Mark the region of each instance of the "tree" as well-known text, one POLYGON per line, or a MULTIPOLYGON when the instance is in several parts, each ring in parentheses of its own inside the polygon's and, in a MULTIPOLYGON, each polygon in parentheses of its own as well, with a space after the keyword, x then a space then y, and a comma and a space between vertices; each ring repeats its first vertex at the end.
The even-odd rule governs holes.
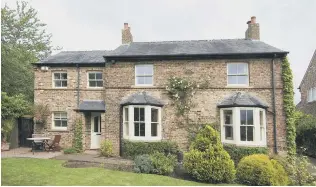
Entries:
POLYGON ((1 65, 2 71, 1 70, 2 80, 1 79, 2 87, 2 91, 6 92, 10 96, 21 94, 25 95, 27 100, 33 101, 34 76, 33 75, 32 64, 50 55, 53 48, 51 44, 51 34, 47 34, 45 28, 46 24, 40 22, 37 15, 37 11, 33 8, 28 5, 28 2, 17 2, 17 9, 11 9, 6 5, 1 10, 1 53, 2 61, 1 65))

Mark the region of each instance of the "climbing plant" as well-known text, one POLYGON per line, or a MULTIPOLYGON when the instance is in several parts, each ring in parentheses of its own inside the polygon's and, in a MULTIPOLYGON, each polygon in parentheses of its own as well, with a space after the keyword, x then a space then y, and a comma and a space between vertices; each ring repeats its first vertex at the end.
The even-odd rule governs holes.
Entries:
POLYGON ((82 131, 83 125, 83 124, 81 120, 82 119, 77 119, 75 123, 74 133, 73 146, 78 153, 82 152, 83 150, 83 141, 82 143, 83 135, 82 131))
POLYGON ((292 158, 296 155, 296 145, 295 140, 296 136, 295 121, 295 110, 294 99, 293 78, 292 71, 290 67, 290 64, 287 58, 284 58, 282 62, 282 69, 283 89, 283 96, 284 110, 286 118, 286 124, 287 130, 286 128, 287 136, 286 134, 287 140, 287 149, 288 157, 290 162, 294 162, 292 158))
POLYGON ((169 98, 172 100, 176 107, 178 116, 183 116, 188 112, 189 112, 192 106, 192 98, 195 94, 195 90, 198 86, 193 82, 186 79, 181 78, 177 77, 172 77, 168 79, 168 85, 166 86, 166 90, 168 93, 169 98))

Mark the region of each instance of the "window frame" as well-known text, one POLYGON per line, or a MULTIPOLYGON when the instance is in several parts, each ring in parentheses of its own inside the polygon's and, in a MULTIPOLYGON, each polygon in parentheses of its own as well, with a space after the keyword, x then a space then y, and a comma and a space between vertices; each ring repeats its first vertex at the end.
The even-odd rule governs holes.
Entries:
POLYGON ((53 111, 52 114, 52 124, 51 129, 54 130, 67 130, 68 126, 68 113, 65 111, 53 111), (62 120, 65 119, 65 118, 62 118, 60 114, 60 117, 58 119, 61 121, 65 121, 67 122, 67 126, 65 127, 59 127, 55 125, 55 121, 56 113, 61 113, 59 114, 63 113, 67 114, 66 115, 66 120, 62 120))
POLYGON ((128 140, 135 141, 142 141, 146 142, 157 141, 161 141, 162 139, 162 133, 161 112, 161 107, 154 106, 148 105, 128 105, 123 107, 122 106, 123 110, 122 115, 123 113, 123 123, 122 122, 123 128, 123 138, 128 140), (135 126, 133 125, 135 124, 134 119, 134 108, 144 108, 145 114, 145 136, 135 136, 134 131, 135 126), (152 125, 151 116, 151 108, 158 109, 158 113, 157 132, 157 136, 151 136, 151 123, 152 125), (128 121, 124 120, 126 113, 126 108, 128 108, 128 121), (128 129, 126 127, 124 124, 126 124, 126 121, 128 125, 128 129), (127 129, 128 131, 128 133, 127 134, 127 129))
POLYGON ((250 80, 249 75, 249 63, 247 62, 227 62, 226 65, 226 71, 227 75, 226 73, 227 77, 226 75, 227 81, 227 86, 232 87, 236 87, 240 86, 244 87, 248 87, 249 85, 250 80), (231 65, 232 64, 246 64, 247 66, 247 74, 238 74, 238 71, 237 74, 229 74, 229 65, 231 65), (229 81, 229 76, 247 76, 247 83, 245 84, 230 84, 229 81))
POLYGON ((221 108, 220 111, 221 137, 221 139, 222 143, 233 144, 239 146, 251 146, 266 147, 267 145, 267 139, 266 135, 267 131, 267 127, 266 110, 261 108, 253 107, 231 107, 227 108, 221 108), (253 123, 254 127, 253 141, 241 141, 240 132, 240 126, 241 128, 240 119, 240 111, 243 110, 253 110, 253 123), (224 110, 232 110, 233 112, 233 135, 234 139, 232 140, 227 140, 225 139, 224 118, 224 110), (260 111, 262 111, 263 117, 263 126, 261 126, 260 125, 260 111), (263 127, 264 130, 262 140, 260 140, 261 133, 260 129, 263 127))
POLYGON ((102 89, 104 87, 103 72, 101 71, 88 71, 87 74, 87 87, 93 89, 102 89), (93 87, 90 86, 90 76, 89 78, 90 73, 94 73, 95 75, 95 79, 91 79, 91 81, 96 81, 94 82, 101 81, 102 81, 102 85, 101 87, 97 86, 93 87), (96 73, 100 73, 102 77, 101 79, 96 79, 96 73))
POLYGON ((316 87, 313 87, 309 89, 307 95, 307 102, 311 102, 316 101, 316 87))
MULTIPOLYGON (((57 89, 61 89, 68 88, 68 75, 67 71, 56 71, 52 72, 52 87, 57 89), (67 79, 55 79, 55 74, 56 74, 58 73, 60 74, 65 73, 67 75, 67 79), (61 81, 66 81, 67 86, 64 86, 56 87, 55 81, 59 81, 63 82, 61 81)), ((61 84, 62 86, 62 83, 61 84)))
POLYGON ((152 64, 136 64, 135 67, 135 86, 145 86, 143 87, 149 86, 153 86, 154 84, 154 65, 152 64), (152 69, 152 74, 150 75, 151 74, 143 75, 137 75, 137 67, 147 67, 145 66, 153 68, 152 69), (137 81, 137 77, 150 77, 151 75, 152 80, 152 84, 138 84, 137 81))

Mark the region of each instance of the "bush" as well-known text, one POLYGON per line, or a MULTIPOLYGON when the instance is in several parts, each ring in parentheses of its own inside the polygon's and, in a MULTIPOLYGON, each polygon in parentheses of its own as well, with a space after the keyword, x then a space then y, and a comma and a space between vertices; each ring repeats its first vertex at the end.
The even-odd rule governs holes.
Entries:
POLYGON ((264 185, 265 186, 273 185, 276 186, 283 186, 288 185, 288 177, 282 165, 275 160, 270 160, 268 156, 263 154, 254 154, 256 155, 252 155, 244 157, 238 164, 237 170, 236 177, 239 183, 247 185, 256 186, 264 185))
POLYGON ((83 132, 81 131, 83 131, 82 127, 83 129, 83 124, 81 120, 82 119, 77 119, 75 123, 74 131, 73 146, 76 150, 78 153, 83 152, 83 144, 82 139, 83 141, 83 132))
POLYGON ((163 175, 167 175, 172 173, 173 172, 177 162, 176 156, 174 155, 169 154, 166 156, 162 153, 157 152, 152 155, 150 155, 150 158, 152 162, 152 164, 154 168, 153 173, 163 175))
POLYGON ((316 118, 306 115, 302 115, 296 122, 296 143, 298 148, 304 148, 300 150, 305 152, 303 153, 316 159, 316 118))
POLYGON ((239 162, 243 157, 255 154, 268 154, 268 148, 260 147, 240 147, 233 145, 226 144, 225 143, 224 148, 229 154, 231 158, 234 162, 236 167, 239 162))
POLYGON ((275 156, 275 154, 272 158, 275 160, 276 160, 284 167, 286 172, 289 177, 290 185, 297 186, 310 185, 315 186, 316 184, 316 179, 309 173, 307 168, 309 164, 308 160, 306 156, 298 155, 294 156, 294 159, 293 159, 296 164, 295 165, 291 165, 289 161, 285 158, 280 156, 275 156))
POLYGON ((139 155, 148 154, 152 154, 156 152, 167 153, 173 154, 177 154, 178 150, 178 147, 176 143, 168 141, 154 142, 133 142, 125 140, 123 140, 122 145, 122 156, 126 158, 134 158, 139 155))
POLYGON ((143 155, 136 156, 134 160, 135 164, 134 168, 134 172, 139 173, 152 173, 153 169, 154 169, 150 156, 147 154, 143 155))
POLYGON ((73 154, 77 153, 77 150, 75 148, 71 147, 72 148, 67 148, 63 150, 64 154, 73 154))
POLYGON ((230 158, 229 154, 225 151, 221 143, 218 132, 216 132, 211 126, 207 125, 199 131, 195 139, 192 143, 190 147, 190 151, 184 155, 184 166, 188 173, 194 178, 200 181, 214 183, 219 183, 221 182, 228 183, 232 182, 235 176, 235 172, 234 162, 230 158))
POLYGON ((113 149, 112 142, 108 140, 104 140, 101 144, 100 149, 101 155, 106 157, 110 157, 112 155, 113 149))

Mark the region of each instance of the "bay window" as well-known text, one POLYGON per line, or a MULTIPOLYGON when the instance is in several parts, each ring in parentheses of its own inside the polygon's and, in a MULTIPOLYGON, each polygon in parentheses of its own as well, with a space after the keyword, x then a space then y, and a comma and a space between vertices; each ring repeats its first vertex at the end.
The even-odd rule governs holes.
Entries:
POLYGON ((221 121, 221 139, 223 143, 227 143, 239 145, 250 146, 266 146, 266 121, 265 110, 261 108, 241 107, 234 107, 230 108, 226 108, 220 109, 221 121))
POLYGON ((148 105, 129 105, 123 107, 123 138, 126 139, 131 140, 148 141, 152 141, 161 140, 161 109, 162 108, 148 105))

